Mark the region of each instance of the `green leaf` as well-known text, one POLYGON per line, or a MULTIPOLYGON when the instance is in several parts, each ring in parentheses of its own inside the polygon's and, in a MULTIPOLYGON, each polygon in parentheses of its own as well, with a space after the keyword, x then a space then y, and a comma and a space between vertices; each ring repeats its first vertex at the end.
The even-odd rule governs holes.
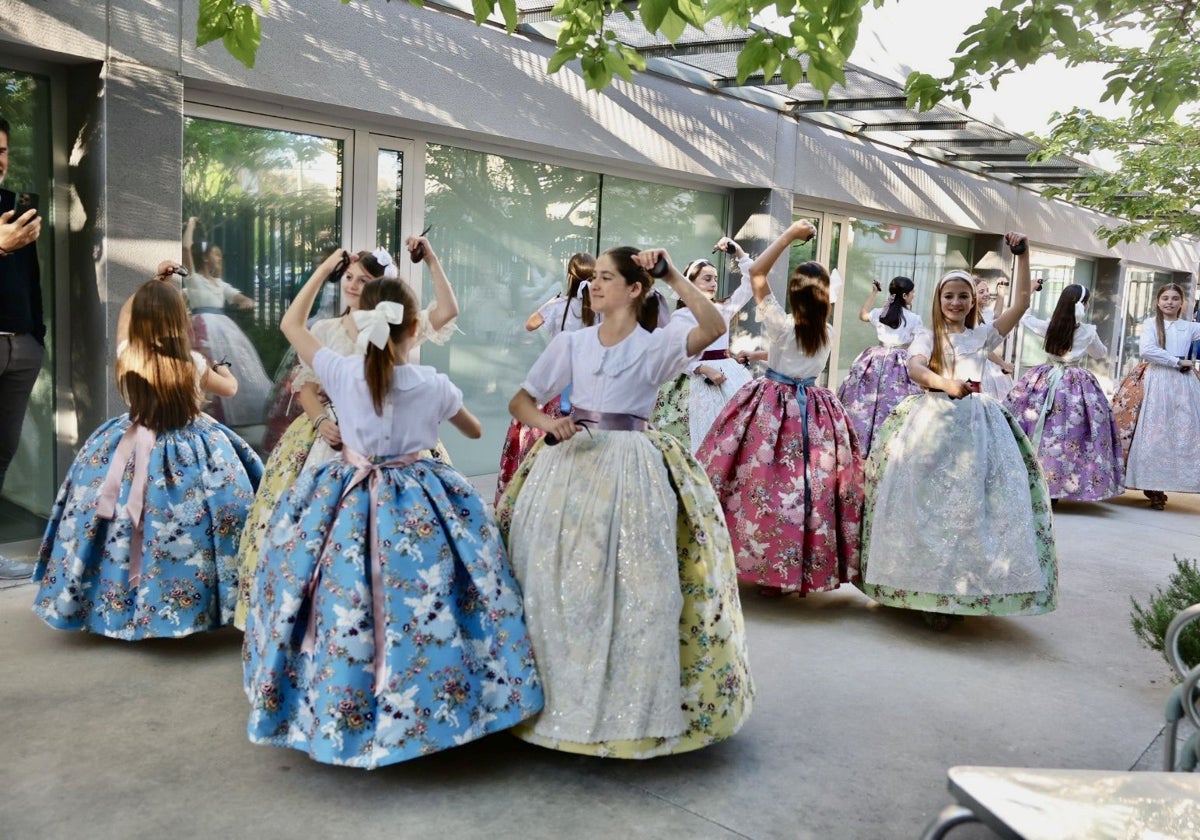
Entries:
POLYGON ((614 51, 609 51, 604 56, 603 62, 608 71, 613 75, 617 75, 628 81, 632 81, 632 72, 622 55, 614 51))
POLYGON ((670 10, 670 0, 642 0, 637 7, 644 26, 649 33, 658 32, 666 15, 670 10))
POLYGON ((257 51, 261 42, 261 20, 256 11, 247 4, 238 4, 230 15, 231 21, 230 28, 223 37, 223 42, 229 52, 249 69, 254 67, 257 51))
POLYGON ((494 7, 494 0, 472 0, 472 7, 475 24, 482 24, 487 21, 491 14, 494 7))
POLYGON ((229 15, 233 8, 234 0, 200 0, 196 42, 196 46, 201 46, 222 38, 230 28, 231 24, 229 15))
POLYGON ((661 32, 670 42, 674 43, 685 31, 688 21, 670 9, 662 21, 661 32))
POLYGON ((559 48, 551 56, 548 62, 547 69, 548 74, 556 73, 563 66, 569 61, 575 57, 575 53, 559 48))
POLYGON ((737 79, 739 84, 744 84, 748 77, 761 69, 769 49, 768 45, 756 34, 747 41, 738 55, 736 64, 737 70, 737 79))
POLYGON ((505 23, 506 32, 511 35, 515 30, 519 21, 519 9, 518 11, 516 0, 499 0, 499 5, 503 19, 505 23))

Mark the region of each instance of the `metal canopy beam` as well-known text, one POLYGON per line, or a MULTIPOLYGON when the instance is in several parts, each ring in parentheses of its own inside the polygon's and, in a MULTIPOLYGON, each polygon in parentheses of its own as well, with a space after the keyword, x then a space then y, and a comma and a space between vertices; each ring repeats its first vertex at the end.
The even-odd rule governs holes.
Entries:
POLYGON ((907 108, 907 98, 903 96, 890 97, 844 98, 831 98, 826 102, 814 100, 810 101, 795 101, 788 104, 788 110, 790 114, 807 113, 865 111, 903 109, 907 108))
POLYGON ((909 144, 910 148, 915 147, 955 147, 968 148, 998 146, 1005 146, 1014 142, 1009 138, 990 138, 951 138, 938 140, 934 139, 918 139, 909 144))
POLYGON ((1019 174, 1014 175, 1014 181, 1030 183, 1067 183, 1079 180, 1086 174, 1081 172, 1073 175, 1069 174, 1049 174, 1045 175, 1019 174))
POLYGON ((878 123, 865 123, 858 128, 858 132, 875 132, 886 131, 897 132, 920 131, 947 131, 966 130, 969 125, 969 120, 957 120, 903 121, 893 121, 878 123))
POLYGON ((636 48, 637 52, 646 58, 672 58, 684 56, 699 56, 715 54, 721 54, 740 51, 747 41, 749 35, 726 38, 715 38, 710 40, 679 44, 666 44, 640 47, 636 48))
MULTIPOLYGON (((988 152, 962 153, 948 150, 947 154, 953 155, 952 161, 978 161, 982 162, 995 161, 999 162, 1008 161, 1023 161, 1028 162, 1028 156, 1033 152, 988 152)), ((1035 164, 1027 164, 1032 166, 1035 164)))
POLYGON ((770 79, 765 79, 762 73, 752 74, 743 82, 739 83, 735 77, 719 77, 713 80, 714 86, 719 89, 725 89, 755 86, 762 86, 785 85, 786 83, 781 74, 777 73, 770 79))
MULTIPOLYGON (((558 5, 554 3, 545 3, 545 4, 518 10, 518 24, 545 23, 553 20, 553 11, 558 5)), ((620 9, 615 11, 623 11, 635 13, 638 3, 633 0, 626 0, 620 4, 620 9)))
POLYGON ((999 164, 991 166, 990 170, 994 172, 1007 172, 1017 175, 1024 175, 1035 176, 1041 173, 1052 174, 1065 174, 1080 173, 1080 168, 1078 164, 1064 165, 1026 164, 999 164))

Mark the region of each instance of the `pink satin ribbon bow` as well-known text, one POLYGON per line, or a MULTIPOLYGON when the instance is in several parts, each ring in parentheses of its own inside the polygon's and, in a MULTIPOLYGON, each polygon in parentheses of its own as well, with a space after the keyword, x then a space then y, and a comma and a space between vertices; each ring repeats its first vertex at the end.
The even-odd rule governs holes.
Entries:
MULTIPOLYGON (((383 556, 379 548, 375 511, 378 501, 378 488, 382 469, 407 467, 419 459, 420 453, 405 454, 376 463, 346 447, 342 451, 342 458, 356 470, 339 498, 339 508, 351 491, 365 480, 368 484, 370 503, 367 514, 368 544, 372 596, 374 653, 374 694, 377 698, 384 691, 384 680, 386 640, 385 603, 382 575, 383 556)), ((326 546, 333 528, 327 532, 317 557, 317 564, 304 591, 304 602, 308 604, 307 624, 301 646, 302 654, 314 655, 316 648, 315 594, 320 583, 326 546)))
POLYGON ((148 475, 149 457, 157 437, 155 432, 138 424, 133 424, 125 430, 112 457, 107 473, 101 488, 97 514, 101 518, 111 520, 115 518, 116 506, 126 467, 132 453, 133 459, 133 477, 125 507, 131 521, 129 572, 128 586, 135 589, 140 582, 142 570, 143 534, 143 516, 148 475))

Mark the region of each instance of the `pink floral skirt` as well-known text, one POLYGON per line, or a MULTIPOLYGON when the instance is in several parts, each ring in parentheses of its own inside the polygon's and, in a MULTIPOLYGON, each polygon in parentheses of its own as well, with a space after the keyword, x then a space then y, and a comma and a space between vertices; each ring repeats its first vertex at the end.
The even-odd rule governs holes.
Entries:
MULTIPOLYGON (((534 444, 543 437, 544 433, 541 429, 526 426, 514 418, 511 422, 502 448, 497 486, 494 502, 498 505, 501 497, 519 466, 534 444)), ((543 413, 553 418, 558 418, 564 416, 560 408, 560 397, 556 396, 540 407, 543 413)))
POLYGON ((860 555, 859 532, 863 506, 863 465, 855 433, 843 406, 828 389, 816 386, 805 387, 809 439, 805 448, 804 421, 797 398, 797 386, 760 377, 741 388, 717 418, 696 455, 718 494, 732 539, 740 580, 803 594, 831 589, 858 579, 860 555))

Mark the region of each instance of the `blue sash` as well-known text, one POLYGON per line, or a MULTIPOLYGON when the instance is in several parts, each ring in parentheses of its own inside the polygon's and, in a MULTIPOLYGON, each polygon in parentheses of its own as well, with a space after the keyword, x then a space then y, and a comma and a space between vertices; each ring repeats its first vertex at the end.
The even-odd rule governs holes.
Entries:
POLYGON ((805 521, 811 508, 811 492, 807 473, 809 440, 809 424, 807 414, 807 388, 816 384, 816 377, 810 377, 803 379, 797 379, 786 376, 772 369, 768 368, 765 374, 767 379, 783 384, 795 386, 796 390, 796 398, 802 422, 802 453, 804 465, 805 521))

